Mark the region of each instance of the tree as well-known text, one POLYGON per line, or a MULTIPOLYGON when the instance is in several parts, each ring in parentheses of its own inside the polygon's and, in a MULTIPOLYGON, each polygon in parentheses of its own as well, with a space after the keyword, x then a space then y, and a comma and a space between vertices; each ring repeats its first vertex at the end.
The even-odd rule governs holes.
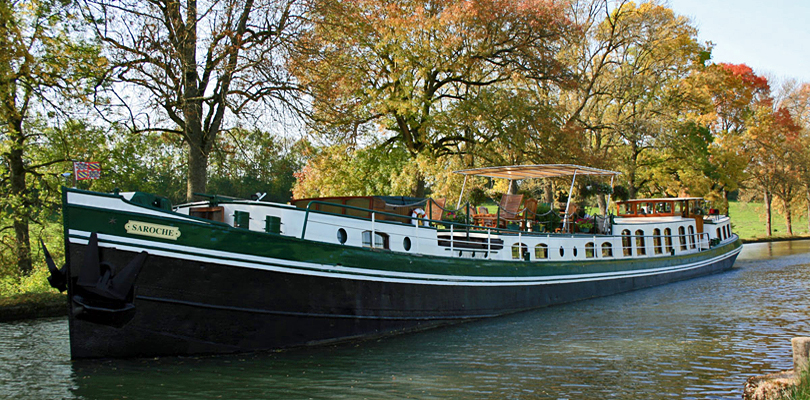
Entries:
POLYGON ((70 7, 63 2, 48 0, 32 0, 24 2, 0 1, 0 76, 0 156, 2 160, 0 171, 3 197, 2 209, 11 215, 17 268, 20 273, 28 274, 32 271, 29 225, 37 211, 41 211, 42 197, 48 189, 45 185, 46 170, 49 166, 71 159, 67 153, 54 154, 36 153, 36 146, 42 146, 48 141, 49 124, 68 114, 73 101, 87 101, 96 82, 95 76, 100 68, 104 68, 104 59, 98 56, 98 46, 83 40, 70 7))
MULTIPOLYGON (((333 0, 316 1, 310 14, 314 27, 301 41, 302 51, 294 58, 292 69, 312 96, 313 106, 311 117, 320 133, 354 143, 361 134, 372 132, 384 138, 389 146, 396 144, 406 150, 411 158, 425 157, 434 158, 459 152, 461 145, 487 139, 473 136, 473 130, 456 130, 458 124, 446 117, 464 100, 474 98, 481 89, 494 87, 520 76, 543 81, 560 81, 566 77, 563 66, 554 58, 570 25, 565 17, 562 2, 539 0, 498 1, 486 0, 437 2, 429 0, 396 1, 392 0, 363 0, 348 2, 333 0)), ((411 194, 422 197, 425 187, 425 177, 418 177, 411 194)))
POLYGON ((738 188, 740 183, 746 179, 746 170, 750 163, 750 155, 745 152, 745 136, 756 110, 764 105, 765 109, 771 109, 770 87, 766 79, 755 74, 752 69, 744 64, 733 64, 722 63, 711 65, 692 74, 685 83, 683 91, 694 93, 694 109, 688 119, 699 126, 708 129, 712 136, 708 149, 709 155, 708 164, 704 166, 709 179, 711 192, 720 194, 725 207, 728 200, 728 193, 738 188))
MULTIPOLYGON (((678 114, 688 100, 679 93, 680 82, 692 71, 702 67, 708 56, 710 49, 696 43, 696 30, 685 17, 675 15, 673 11, 655 2, 635 3, 628 1, 591 0, 572 2, 573 15, 585 34, 572 37, 560 57, 574 71, 578 84, 574 88, 558 92, 563 125, 579 130, 585 154, 582 158, 596 166, 624 171, 623 177, 632 195, 642 188, 651 192, 659 189, 651 183, 678 171, 666 171, 673 163, 666 159, 667 146, 673 144, 670 133, 682 117, 678 114)), ((601 211, 606 211, 605 196, 600 194, 598 200, 601 211)))
POLYGON ((750 155, 749 173, 764 193, 766 205, 766 219, 768 235, 772 235, 771 216, 771 207, 773 196, 783 201, 781 209, 785 216, 788 235, 792 235, 792 203, 797 193, 797 188, 799 184, 799 170, 798 165, 794 163, 795 155, 801 153, 801 144, 799 136, 799 127, 786 108, 782 107, 774 111, 768 102, 764 102, 756 110, 751 119, 746 137, 745 152, 750 155))
MULTIPOLYGON (((297 16, 302 6, 295 0, 213 0, 204 2, 171 0, 84 0, 82 8, 88 21, 92 22, 97 36, 105 43, 112 65, 107 78, 117 84, 118 98, 127 109, 129 128, 136 132, 167 132, 181 136, 187 146, 187 199, 195 198, 194 193, 206 191, 209 156, 221 132, 227 130, 232 118, 250 116, 248 106, 256 104, 272 106, 281 104, 294 105, 295 87, 283 67, 286 52, 293 36, 298 33, 301 21, 297 16)), ((273 107, 261 109, 269 115, 273 107)))
POLYGON ((783 92, 782 100, 779 104, 787 109, 800 128, 797 148, 797 152, 794 153, 792 161, 797 167, 799 176, 799 180, 805 191, 805 200, 806 214, 808 221, 808 229, 810 229, 810 83, 806 83, 800 84, 794 81, 790 81, 782 88, 783 92))

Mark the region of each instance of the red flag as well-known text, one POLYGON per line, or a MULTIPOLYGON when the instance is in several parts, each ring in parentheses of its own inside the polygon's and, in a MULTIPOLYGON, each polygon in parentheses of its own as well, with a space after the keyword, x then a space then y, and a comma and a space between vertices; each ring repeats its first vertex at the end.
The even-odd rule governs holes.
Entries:
POLYGON ((76 180, 99 179, 101 171, 100 164, 99 162, 74 162, 74 171, 76 180))

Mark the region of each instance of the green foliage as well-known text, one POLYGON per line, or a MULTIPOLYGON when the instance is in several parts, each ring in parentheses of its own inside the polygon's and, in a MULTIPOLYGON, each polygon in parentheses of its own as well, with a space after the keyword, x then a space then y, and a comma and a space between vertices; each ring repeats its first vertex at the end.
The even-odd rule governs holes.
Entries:
POLYGON ((291 199, 295 179, 294 174, 303 166, 300 157, 300 146, 287 149, 287 143, 266 132, 255 130, 232 129, 219 143, 218 151, 213 154, 207 192, 243 198, 249 198, 258 192, 267 194, 262 200, 286 203, 291 199))
POLYGON ((553 231, 557 227, 558 227, 561 221, 561 218, 558 211, 552 209, 550 204, 540 203, 538 207, 536 212, 537 216, 536 218, 539 224, 540 224, 544 227, 546 231, 553 231))
POLYGON ((323 196, 410 195, 416 179, 415 163, 404 149, 400 147, 387 148, 380 145, 373 145, 360 149, 354 149, 347 145, 335 145, 318 149, 310 146, 308 150, 311 154, 306 165, 300 173, 296 174, 297 182, 293 191, 295 198, 306 198, 323 196))
POLYGON ((21 275, 14 269, 15 261, 9 251, 0 252, 0 298, 29 293, 58 293, 56 289, 51 288, 47 281, 49 274, 42 249, 39 243, 39 237, 43 240, 58 268, 65 263, 64 251, 63 230, 60 213, 54 213, 41 224, 32 225, 31 236, 37 239, 32 248, 33 271, 27 275, 21 275))

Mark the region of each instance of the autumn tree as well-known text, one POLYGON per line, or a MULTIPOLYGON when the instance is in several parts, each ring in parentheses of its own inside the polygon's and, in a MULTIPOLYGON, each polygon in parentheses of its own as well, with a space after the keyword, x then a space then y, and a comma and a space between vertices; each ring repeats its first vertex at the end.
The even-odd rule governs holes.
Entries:
MULTIPOLYGON (((681 118, 678 114, 685 100, 678 92, 679 82, 694 69, 701 67, 708 57, 709 49, 696 42, 696 30, 686 18, 655 2, 636 3, 627 1, 589 0, 571 2, 571 13, 578 26, 582 27, 583 35, 570 37, 570 45, 561 51, 560 57, 573 71, 578 83, 575 87, 558 93, 563 126, 577 128, 584 153, 581 157, 592 165, 625 171, 622 178, 632 194, 643 188, 650 192, 661 189, 653 184, 665 174, 661 170, 673 165, 659 151, 674 143, 672 136, 673 129, 681 118)), ((606 210, 605 195, 598 195, 600 209, 606 210)))
POLYGON ((259 122, 283 104, 295 105, 295 88, 284 68, 284 62, 292 37, 299 33, 301 5, 297 0, 213 0, 209 1, 149 0, 143 1, 83 0, 82 8, 88 21, 92 23, 97 35, 103 42, 112 64, 107 78, 114 83, 130 129, 136 132, 166 132, 181 136, 187 147, 187 198, 192 200, 194 192, 206 192, 209 157, 221 132, 233 125, 236 118, 254 117, 259 122))
MULTIPOLYGON (((363 132, 381 136, 391 145, 397 143, 414 159, 420 156, 434 157, 456 153, 467 143, 489 140, 475 135, 475 130, 458 130, 458 120, 452 121, 447 117, 461 102, 476 97, 481 90, 496 87, 518 76, 544 81, 564 80, 564 67, 554 58, 571 23, 565 17, 562 2, 547 0, 501 1, 497 0, 451 1, 414 0, 410 1, 370 0, 351 1, 322 0, 316 2, 309 15, 313 22, 312 30, 301 41, 302 51, 294 60, 292 69, 312 96, 312 121, 319 132, 341 140, 355 141, 363 132)), ((412 195, 423 196, 426 180, 421 176, 412 191, 412 195)))
POLYGON ((757 185, 763 192, 766 210, 766 226, 769 237, 772 233, 772 222, 771 215, 773 198, 781 199, 781 210, 785 214, 787 234, 792 236, 792 203, 796 195, 799 184, 799 167, 795 162, 795 155, 802 151, 799 135, 799 127, 786 108, 781 107, 774 111, 770 106, 771 102, 762 102, 750 118, 749 127, 745 136, 745 152, 750 158, 748 172, 757 185))
POLYGON ((13 230, 13 243, 5 242, 11 237, 4 234, 4 244, 11 246, 14 250, 18 272, 28 275, 32 270, 29 226, 39 212, 48 212, 43 202, 55 188, 47 183, 48 167, 70 159, 69 153, 61 152, 37 152, 48 146, 51 134, 55 132, 53 125, 70 115, 70 105, 89 99, 96 81, 97 69, 104 66, 104 59, 98 56, 98 46, 81 39, 82 35, 69 3, 47 0, 32 0, 24 2, 0 1, 0 77, 0 183, 2 210, 12 218, 11 226, 1 226, 2 231, 13 230))
POLYGON ((804 190, 805 197, 804 201, 806 209, 806 214, 808 221, 808 229, 810 229, 810 83, 800 83, 791 80, 786 82, 782 89, 783 94, 780 102, 780 106, 786 108, 799 126, 798 150, 794 155, 793 164, 797 165, 799 176, 799 180, 804 190))

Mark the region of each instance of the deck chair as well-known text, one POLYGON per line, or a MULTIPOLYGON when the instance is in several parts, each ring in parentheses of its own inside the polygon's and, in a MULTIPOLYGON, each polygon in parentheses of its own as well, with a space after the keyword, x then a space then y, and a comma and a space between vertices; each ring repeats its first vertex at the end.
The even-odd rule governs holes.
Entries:
POLYGON ((500 222, 501 227, 506 227, 508 222, 517 222, 521 220, 523 216, 520 216, 520 208, 523 198, 523 194, 516 194, 512 195, 508 194, 504 194, 501 199, 498 212, 498 219, 500 222))
POLYGON ((428 217, 430 220, 437 221, 441 220, 444 214, 444 208, 446 204, 446 198, 438 198, 436 199, 429 199, 427 204, 428 212, 428 217))

